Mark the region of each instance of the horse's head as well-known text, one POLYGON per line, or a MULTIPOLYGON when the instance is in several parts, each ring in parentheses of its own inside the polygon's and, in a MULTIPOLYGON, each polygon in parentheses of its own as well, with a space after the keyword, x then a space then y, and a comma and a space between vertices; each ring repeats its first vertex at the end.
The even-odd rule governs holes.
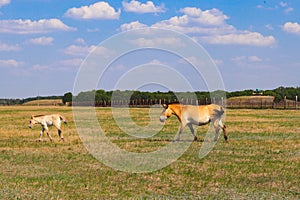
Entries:
POLYGON ((31 119, 29 123, 29 128, 33 128, 33 127, 35 124, 36 123, 33 116, 31 116, 31 119))
POLYGON ((160 121, 163 122, 170 117, 172 117, 170 116, 174 113, 173 112, 167 104, 163 104, 164 109, 160 117, 160 121))

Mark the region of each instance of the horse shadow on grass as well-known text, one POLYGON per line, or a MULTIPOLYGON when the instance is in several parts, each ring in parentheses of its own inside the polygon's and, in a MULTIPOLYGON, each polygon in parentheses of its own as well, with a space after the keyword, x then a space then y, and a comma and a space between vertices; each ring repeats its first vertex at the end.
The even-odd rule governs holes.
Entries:
POLYGON ((196 140, 190 139, 180 139, 182 140, 171 139, 165 138, 167 139, 161 138, 154 138, 152 139, 146 139, 146 141, 153 142, 190 142, 188 143, 195 142, 207 142, 209 141, 205 141, 204 139, 199 139, 195 141, 196 140))

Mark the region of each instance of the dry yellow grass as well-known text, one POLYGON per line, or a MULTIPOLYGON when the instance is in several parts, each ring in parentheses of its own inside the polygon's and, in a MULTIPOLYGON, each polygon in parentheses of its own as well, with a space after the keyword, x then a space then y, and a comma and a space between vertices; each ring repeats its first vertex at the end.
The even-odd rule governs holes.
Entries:
POLYGON ((63 103, 61 99, 44 99, 42 100, 35 100, 27 102, 22 105, 26 106, 56 106, 63 105, 63 103))
MULTIPOLYGON (((127 199, 197 199, 201 198, 214 199, 299 199, 300 195, 299 187, 300 155, 300 130, 299 126, 300 110, 227 110, 226 122, 229 138, 229 144, 221 138, 210 153, 201 160, 198 156, 203 142, 193 142, 187 151, 176 161, 163 169, 149 173, 128 173, 115 170, 103 164, 94 158, 83 145, 77 132, 73 119, 72 108, 68 107, 46 106, 17 106, 13 107, 0 107, 0 199, 127 199), (66 117, 69 123, 63 125, 66 143, 58 142, 58 138, 55 128, 49 129, 55 142, 51 143, 45 135, 44 142, 38 142, 40 127, 29 129, 28 124, 31 115, 59 113, 66 117)), ((118 128, 109 108, 97 108, 96 113, 101 126, 110 140, 121 148, 135 152, 150 152, 170 143, 178 129, 178 122, 175 117, 171 117, 161 132, 148 139, 138 139, 124 133, 118 128)), ((129 110, 131 116, 140 126, 146 126, 149 119, 148 109, 141 108, 129 110)), ((206 125, 197 130, 198 138, 203 138, 207 128, 206 125)), ((189 137, 190 133, 187 128, 183 133, 189 137)))

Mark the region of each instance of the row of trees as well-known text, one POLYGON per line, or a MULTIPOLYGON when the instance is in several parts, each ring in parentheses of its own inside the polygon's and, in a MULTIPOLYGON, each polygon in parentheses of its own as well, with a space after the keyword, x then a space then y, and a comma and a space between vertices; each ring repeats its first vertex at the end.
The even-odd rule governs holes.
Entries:
MULTIPOLYGON (((249 96, 253 95, 257 91, 253 90, 233 91, 234 92, 217 91, 210 93, 206 91, 202 92, 201 91, 193 92, 174 92, 170 91, 166 92, 155 91, 157 92, 137 91, 129 91, 131 90, 123 91, 117 90, 115 91, 94 90, 90 91, 86 91, 82 92, 75 96, 70 92, 66 93, 62 96, 43 96, 33 97, 22 99, 0 99, 0 105, 13 105, 22 104, 29 101, 40 99, 62 99, 64 103, 68 102, 72 102, 72 100, 79 101, 104 101, 108 102, 113 99, 126 100, 154 100, 158 99, 170 101, 179 101, 183 98, 186 99, 199 100, 202 102, 210 102, 212 101, 211 97, 218 99, 226 96, 226 98, 241 96, 249 96)), ((264 90, 260 91, 264 95, 271 96, 275 96, 275 102, 281 102, 286 96, 286 99, 295 100, 295 96, 300 96, 300 87, 279 87, 272 90, 264 90)))
MULTIPOLYGON (((248 90, 229 92, 224 91, 204 92, 197 91, 195 92, 171 92, 173 91, 165 92, 161 92, 159 91, 155 92, 129 91, 131 90, 123 91, 115 90, 117 91, 92 90, 94 91, 89 91, 81 92, 76 96, 73 97, 72 93, 66 93, 63 97, 63 102, 70 102, 73 100, 78 101, 101 101, 122 100, 150 100, 160 99, 170 101, 179 101, 183 99, 199 100, 203 102, 210 102, 215 98, 220 100, 222 97, 231 98, 229 97, 248 96, 255 95, 257 92, 257 90, 248 90)), ((268 96, 275 96, 275 102, 279 102, 285 99, 295 100, 295 96, 300 95, 300 87, 279 87, 272 90, 260 90, 259 93, 268 96)))
MULTIPOLYGON (((278 102, 283 101, 285 97, 290 100, 295 100, 295 96, 298 96, 299 98, 300 92, 300 87, 278 87, 278 88, 271 90, 260 90, 261 93, 266 96, 274 96, 275 98, 275 100, 273 101, 278 102)), ((250 90, 245 90, 243 91, 238 91, 230 92, 226 92, 226 96, 227 98, 241 96, 250 96, 257 92, 258 91, 250 90)))
POLYGON ((0 105, 20 105, 24 103, 36 100, 51 99, 61 99, 64 97, 62 96, 38 96, 36 97, 31 97, 23 99, 12 99, 14 98, 8 99, 0 99, 0 105))

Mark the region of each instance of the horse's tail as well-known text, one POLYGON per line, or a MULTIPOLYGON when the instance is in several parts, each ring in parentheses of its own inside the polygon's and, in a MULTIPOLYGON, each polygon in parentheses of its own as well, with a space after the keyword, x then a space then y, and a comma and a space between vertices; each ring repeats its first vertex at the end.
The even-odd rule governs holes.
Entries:
POLYGON ((65 123, 66 124, 67 124, 67 120, 61 115, 59 115, 61 121, 65 123))
POLYGON ((214 109, 214 113, 215 117, 220 118, 221 118, 221 117, 224 113, 225 111, 223 107, 221 106, 217 106, 219 107, 214 109))

